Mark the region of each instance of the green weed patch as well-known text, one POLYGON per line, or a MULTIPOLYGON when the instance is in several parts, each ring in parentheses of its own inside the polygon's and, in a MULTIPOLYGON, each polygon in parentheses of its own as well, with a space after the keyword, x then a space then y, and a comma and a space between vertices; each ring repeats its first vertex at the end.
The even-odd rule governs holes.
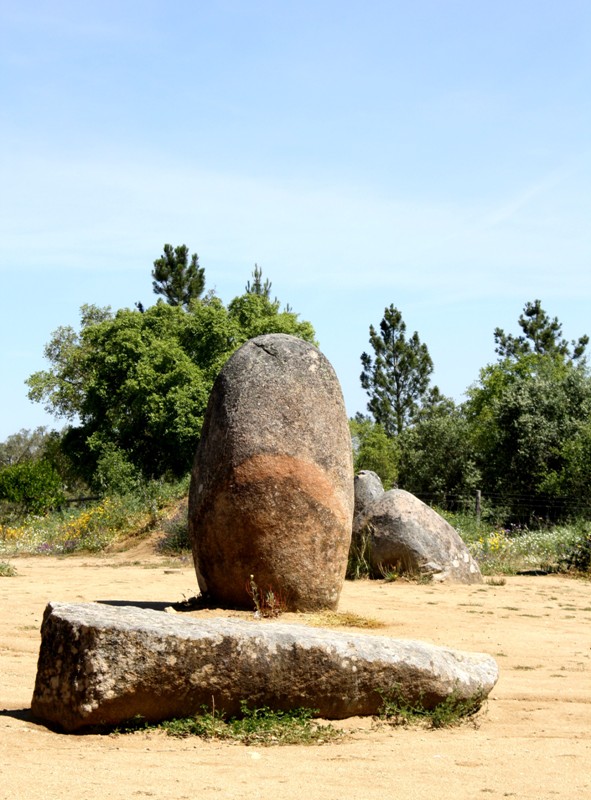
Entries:
POLYGON ((381 693, 383 702, 379 714, 379 720, 392 726, 416 725, 431 729, 437 729, 447 727, 452 727, 472 718, 481 708, 485 698, 479 693, 468 699, 459 697, 455 691, 441 702, 434 705, 426 703, 424 696, 420 694, 417 698, 409 698, 401 691, 400 687, 395 687, 389 691, 381 693))
POLYGON ((165 731, 168 735, 179 738, 196 737, 212 740, 230 740, 249 745, 255 744, 261 746, 301 744, 316 745, 341 739, 344 734, 331 725, 313 719, 315 711, 302 708, 286 711, 275 711, 266 707, 250 709, 246 701, 242 701, 240 714, 229 718, 224 714, 214 709, 210 710, 204 707, 201 713, 191 717, 164 721, 158 724, 145 723, 140 717, 117 729, 116 733, 127 733, 138 730, 157 729, 165 731))

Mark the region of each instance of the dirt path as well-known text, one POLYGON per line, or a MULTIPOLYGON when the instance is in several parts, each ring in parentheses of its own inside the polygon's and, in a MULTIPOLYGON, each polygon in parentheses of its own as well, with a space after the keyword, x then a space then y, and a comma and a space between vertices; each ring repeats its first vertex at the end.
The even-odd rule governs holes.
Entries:
POLYGON ((343 743, 312 747, 263 748, 195 740, 177 740, 158 733, 124 735, 65 735, 54 733, 29 718, 39 644, 39 626, 47 600, 78 601, 113 600, 170 604, 196 594, 196 582, 191 565, 171 565, 146 548, 110 557, 13 559, 19 576, 0 579, 0 798, 58 800, 75 796, 90 800, 113 798, 260 798, 282 800, 361 798, 427 798, 431 800, 490 798, 591 798, 591 583, 558 577, 520 577, 507 579, 506 585, 461 587, 371 582, 346 583, 339 609, 377 618, 385 624, 374 633, 423 640, 462 649, 488 652, 497 658, 502 676, 477 724, 442 730, 372 728, 369 720, 347 720, 354 732, 343 743))

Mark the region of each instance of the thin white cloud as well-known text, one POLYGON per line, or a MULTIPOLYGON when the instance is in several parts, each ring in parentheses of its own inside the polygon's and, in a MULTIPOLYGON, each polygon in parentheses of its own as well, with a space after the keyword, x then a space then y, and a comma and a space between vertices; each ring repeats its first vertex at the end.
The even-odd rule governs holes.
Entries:
POLYGON ((486 214, 481 220, 478 227, 485 229, 494 227, 512 218, 538 196, 546 193, 553 189, 568 177, 570 170, 566 169, 560 169, 554 171, 528 186, 506 201, 486 214))
POLYGON ((128 155, 97 153, 88 158, 33 158, 4 164, 11 191, 0 200, 3 233, 0 242, 0 270, 10 268, 25 253, 30 265, 97 271, 143 270, 165 241, 185 242, 199 253, 208 272, 210 267, 223 294, 225 284, 242 283, 255 261, 284 285, 328 290, 336 284, 354 289, 362 281, 368 287, 436 293, 437 297, 469 297, 522 292, 533 284, 564 289, 577 280, 576 291, 591 294, 591 271, 582 269, 588 262, 590 244, 584 205, 576 200, 586 192, 575 169, 556 170, 495 206, 481 201, 480 208, 460 202, 409 202, 354 185, 326 186, 304 177, 297 181, 219 172, 194 164, 177 164, 144 152, 128 155), (561 269, 564 281, 556 282, 556 270, 561 269))

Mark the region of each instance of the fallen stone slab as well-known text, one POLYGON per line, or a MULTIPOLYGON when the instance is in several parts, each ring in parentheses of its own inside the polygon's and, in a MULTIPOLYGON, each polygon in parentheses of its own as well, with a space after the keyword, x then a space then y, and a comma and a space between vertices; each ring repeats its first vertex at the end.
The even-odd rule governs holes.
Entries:
POLYGON ((149 721, 189 716, 212 706, 229 714, 239 713, 241 699, 250 706, 285 710, 300 707, 315 709, 318 716, 329 719, 376 714, 383 701, 382 694, 394 690, 430 709, 452 695, 460 699, 485 699, 498 679, 498 666, 490 655, 460 652, 419 642, 280 623, 220 618, 204 620, 131 607, 115 607, 93 603, 84 604, 50 603, 45 610, 32 711, 36 717, 69 732, 92 726, 113 726, 139 715, 149 721))

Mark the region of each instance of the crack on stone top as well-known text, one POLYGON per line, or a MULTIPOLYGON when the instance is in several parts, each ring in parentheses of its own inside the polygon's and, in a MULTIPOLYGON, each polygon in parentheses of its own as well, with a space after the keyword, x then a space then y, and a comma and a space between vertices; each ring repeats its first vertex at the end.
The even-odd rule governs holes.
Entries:
POLYGON ((264 350, 268 354, 273 357, 277 357, 277 352, 276 348, 265 344, 261 342, 256 342, 256 341, 252 343, 258 347, 264 350))

